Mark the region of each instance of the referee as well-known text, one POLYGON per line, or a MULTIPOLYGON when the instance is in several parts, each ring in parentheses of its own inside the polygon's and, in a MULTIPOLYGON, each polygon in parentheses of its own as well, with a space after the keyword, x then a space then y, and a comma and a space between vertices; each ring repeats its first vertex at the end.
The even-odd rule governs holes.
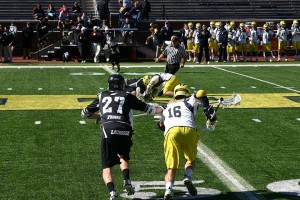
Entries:
POLYGON ((180 42, 178 37, 176 36, 172 36, 171 39, 171 45, 168 45, 166 48, 161 54, 155 61, 155 62, 159 62, 163 57, 167 57, 167 62, 165 70, 165 73, 169 73, 174 75, 179 69, 179 68, 183 68, 187 58, 188 54, 183 47, 179 44, 180 42))

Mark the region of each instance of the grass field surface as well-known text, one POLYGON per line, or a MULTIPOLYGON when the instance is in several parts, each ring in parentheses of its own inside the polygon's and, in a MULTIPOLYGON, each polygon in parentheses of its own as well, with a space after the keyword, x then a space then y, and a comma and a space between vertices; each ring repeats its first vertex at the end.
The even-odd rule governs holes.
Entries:
MULTIPOLYGON (((205 89, 209 97, 227 96, 235 92, 241 94, 242 101, 240 106, 218 110, 218 123, 214 132, 202 132, 206 120, 200 110, 195 120, 199 130, 199 139, 197 166, 193 177, 199 193, 196 197, 188 196, 182 184, 183 174, 182 164, 175 183, 175 199, 212 199, 221 200, 252 199, 300 199, 300 172, 299 168, 300 160, 300 65, 296 63, 277 63, 273 65, 261 63, 247 64, 234 65, 208 65, 199 67, 188 65, 176 74, 179 80, 191 86, 193 90, 205 89)), ((34 65, 0 65, 0 123, 0 199, 109 199, 108 191, 101 178, 100 153, 100 130, 93 120, 81 119, 80 112, 97 94, 107 88, 107 77, 113 72, 105 65, 97 66, 92 64, 83 66, 77 64, 45 63, 34 65)), ((163 152, 163 133, 156 128, 156 122, 152 115, 134 118, 135 131, 131 156, 131 177, 137 190, 134 196, 126 196, 122 190, 123 179, 120 171, 116 166, 114 170, 116 186, 121 199, 162 199, 164 192, 164 181, 165 168, 163 152)), ((136 77, 163 72, 164 63, 121 63, 121 73, 125 78, 136 77)))

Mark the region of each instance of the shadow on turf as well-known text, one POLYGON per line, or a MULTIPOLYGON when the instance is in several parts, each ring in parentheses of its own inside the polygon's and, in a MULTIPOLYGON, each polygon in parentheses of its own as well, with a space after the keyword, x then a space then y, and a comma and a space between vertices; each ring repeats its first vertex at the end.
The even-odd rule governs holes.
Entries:
MULTIPOLYGON (((175 192, 174 195, 174 200, 241 200, 245 199, 246 200, 250 199, 247 195, 250 191, 246 193, 244 192, 226 192, 221 194, 217 196, 208 197, 207 195, 201 197, 201 195, 196 195, 200 197, 187 196, 189 197, 178 197, 186 194, 183 192, 175 192)), ((296 196, 298 194, 287 192, 283 194, 279 193, 275 193, 264 190, 258 190, 256 191, 251 191, 252 195, 254 193, 258 200, 259 199, 263 198, 269 200, 299 200, 300 198, 296 196)), ((149 200, 161 200, 163 199, 163 195, 159 195, 154 198, 149 200)), ((134 200, 143 200, 139 198, 138 198, 134 198, 134 200)))

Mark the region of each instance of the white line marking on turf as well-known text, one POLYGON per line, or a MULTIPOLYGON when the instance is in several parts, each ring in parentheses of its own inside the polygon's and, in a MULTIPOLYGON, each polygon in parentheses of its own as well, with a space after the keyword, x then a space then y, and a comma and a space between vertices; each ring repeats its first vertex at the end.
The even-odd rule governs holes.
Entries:
POLYGON ((249 86, 254 89, 257 87, 253 86, 249 86))
POLYGON ((198 152, 198 157, 212 170, 229 189, 234 192, 238 192, 237 195, 240 199, 245 199, 245 197, 249 200, 258 200, 258 199, 251 191, 255 191, 256 189, 245 180, 230 167, 223 161, 211 150, 205 145, 202 143, 200 141, 197 148, 198 152))
POLYGON ((7 90, 12 90, 12 88, 7 88, 7 90))
POLYGON ((85 125, 87 123, 84 121, 79 121, 80 124, 85 125))
POLYGON ((276 86, 280 88, 286 89, 294 92, 300 93, 300 91, 292 89, 288 87, 284 86, 274 83, 260 79, 254 77, 239 73, 228 70, 221 68, 217 67, 213 67, 213 68, 224 71, 230 73, 245 77, 256 80, 262 82, 272 85, 276 86))
POLYGON ((44 89, 42 88, 38 88, 39 91, 44 89))
POLYGON ((69 88, 69 90, 74 90, 74 88, 69 88))
POLYGON ((260 122, 262 121, 258 119, 251 119, 255 122, 261 123, 260 122))
POLYGON ((219 88, 226 89, 226 87, 222 86, 219 88))
POLYGON ((117 72, 113 71, 110 67, 100 67, 110 74, 114 74, 117 72))
POLYGON ((35 121, 35 125, 40 125, 41 123, 41 121, 35 121))
POLYGON ((300 118, 295 119, 298 121, 300 121, 300 118))

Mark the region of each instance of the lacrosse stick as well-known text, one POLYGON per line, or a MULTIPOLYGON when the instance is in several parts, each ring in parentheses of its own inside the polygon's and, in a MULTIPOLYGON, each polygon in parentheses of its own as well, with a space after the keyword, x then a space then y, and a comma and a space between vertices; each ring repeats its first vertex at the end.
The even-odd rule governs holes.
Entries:
POLYGON ((240 104, 241 100, 241 96, 239 94, 233 93, 230 97, 226 98, 222 98, 222 97, 217 101, 210 102, 210 104, 213 104, 218 103, 217 109, 221 104, 223 108, 226 107, 235 106, 240 104))

